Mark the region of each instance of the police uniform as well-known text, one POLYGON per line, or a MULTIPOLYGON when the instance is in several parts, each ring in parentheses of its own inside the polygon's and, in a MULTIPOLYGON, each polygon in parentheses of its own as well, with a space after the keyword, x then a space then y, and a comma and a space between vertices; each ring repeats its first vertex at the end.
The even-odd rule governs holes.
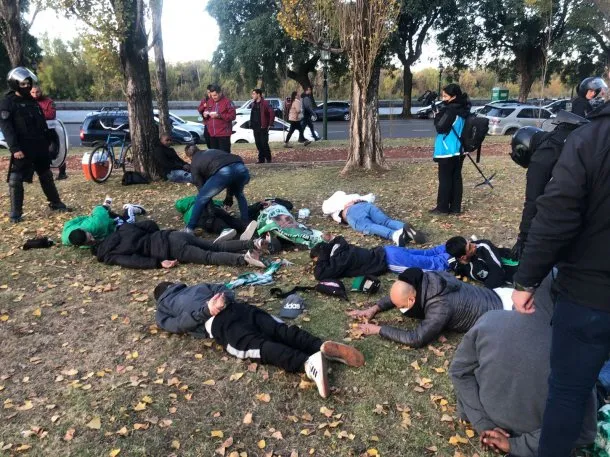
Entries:
POLYGON ((32 183, 34 172, 38 175, 41 186, 52 210, 70 210, 62 203, 54 182, 52 173, 50 169, 51 161, 49 150, 49 131, 43 114, 39 105, 29 94, 20 96, 12 88, 0 102, 0 128, 3 133, 11 154, 8 179, 11 208, 10 218, 14 223, 21 220, 24 195, 23 181, 32 183), (23 159, 17 159, 14 154, 20 150, 24 155, 23 159))

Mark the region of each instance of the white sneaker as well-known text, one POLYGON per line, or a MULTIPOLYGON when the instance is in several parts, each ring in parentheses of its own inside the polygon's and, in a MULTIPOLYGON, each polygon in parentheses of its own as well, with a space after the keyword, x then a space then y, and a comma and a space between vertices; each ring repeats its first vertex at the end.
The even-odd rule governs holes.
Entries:
POLYGON ((403 233, 403 229, 401 229, 393 232, 392 236, 392 240, 396 246, 400 246, 401 240, 401 236, 403 233))
POLYGON ((242 240, 251 240, 254 235, 257 228, 257 221, 253 221, 248 224, 248 225, 245 230, 241 235, 239 239, 242 240))
POLYGON ((268 239, 268 235, 263 238, 258 238, 253 241, 254 246, 257 251, 261 251, 266 254, 270 254, 270 240, 268 239))
POLYGON ((230 240, 234 239, 237 234, 236 230, 235 229, 231 229, 227 228, 229 229, 224 229, 221 233, 213 242, 215 244, 219 242, 230 240))
POLYGON ((249 251, 244 255, 244 259, 249 265, 254 266, 260 268, 266 268, 267 266, 264 262, 264 260, 257 251, 249 251))
POLYGON ((308 358, 305 363, 305 373, 309 379, 315 382, 319 393, 322 398, 327 398, 329 394, 329 389, 327 373, 327 361, 321 352, 317 352, 308 358))
POLYGON ((134 215, 142 215, 146 214, 146 211, 143 206, 136 204, 132 204, 128 203, 123 205, 123 209, 128 211, 133 212, 134 215))
POLYGON ((187 227, 184 228, 180 231, 184 233, 193 234, 194 236, 194 230, 187 227))

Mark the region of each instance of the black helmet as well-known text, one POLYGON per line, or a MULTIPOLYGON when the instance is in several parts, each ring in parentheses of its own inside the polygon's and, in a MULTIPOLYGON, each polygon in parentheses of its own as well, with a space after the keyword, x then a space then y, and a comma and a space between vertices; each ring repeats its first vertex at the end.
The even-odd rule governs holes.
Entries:
POLYGON ((17 67, 11 70, 10 70, 7 76, 7 80, 9 88, 16 91, 19 89, 19 83, 29 78, 33 87, 38 81, 36 75, 30 70, 24 67, 17 67))
POLYGON ((510 155, 513 161, 524 168, 528 167, 534 148, 534 143, 533 139, 536 134, 545 132, 541 129, 531 126, 527 126, 519 129, 513 136, 511 142, 511 151, 510 155))
POLYGON ((584 79, 580 84, 578 88, 577 92, 580 97, 585 97, 589 90, 594 90, 596 98, 602 90, 607 90, 608 87, 604 80, 600 77, 590 77, 584 79))

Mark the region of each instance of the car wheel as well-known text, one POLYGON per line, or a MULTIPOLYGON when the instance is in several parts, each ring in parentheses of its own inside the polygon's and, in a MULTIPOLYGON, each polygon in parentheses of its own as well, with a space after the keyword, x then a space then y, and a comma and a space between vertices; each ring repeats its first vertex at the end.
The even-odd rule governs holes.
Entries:
POLYGON ((247 144, 248 142, 248 141, 244 139, 240 139, 235 142, 237 144, 247 144))
POLYGON ((509 135, 511 136, 519 129, 515 128, 510 128, 505 131, 505 135, 509 135))
POLYGON ((351 119, 351 116, 349 112, 348 112, 343 115, 343 120, 348 121, 351 119))
POLYGON ((192 137, 192 142, 195 144, 200 144, 201 140, 199 135, 195 132, 190 132, 190 133, 192 137))
POLYGON ((427 118, 430 119, 434 119, 435 115, 433 111, 431 111, 427 114, 427 118))
POLYGON ((316 115, 315 113, 311 115, 311 119, 313 122, 317 122, 318 120, 318 118, 317 113, 316 115))

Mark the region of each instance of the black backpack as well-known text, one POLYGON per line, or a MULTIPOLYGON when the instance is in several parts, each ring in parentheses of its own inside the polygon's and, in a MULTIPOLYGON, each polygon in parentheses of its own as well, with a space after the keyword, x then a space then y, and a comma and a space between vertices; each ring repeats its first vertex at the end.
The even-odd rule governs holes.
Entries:
POLYGON ((465 122, 460 139, 462 146, 463 152, 473 152, 479 150, 489 130, 489 119, 481 116, 477 116, 474 114, 470 114, 465 117, 465 122))

